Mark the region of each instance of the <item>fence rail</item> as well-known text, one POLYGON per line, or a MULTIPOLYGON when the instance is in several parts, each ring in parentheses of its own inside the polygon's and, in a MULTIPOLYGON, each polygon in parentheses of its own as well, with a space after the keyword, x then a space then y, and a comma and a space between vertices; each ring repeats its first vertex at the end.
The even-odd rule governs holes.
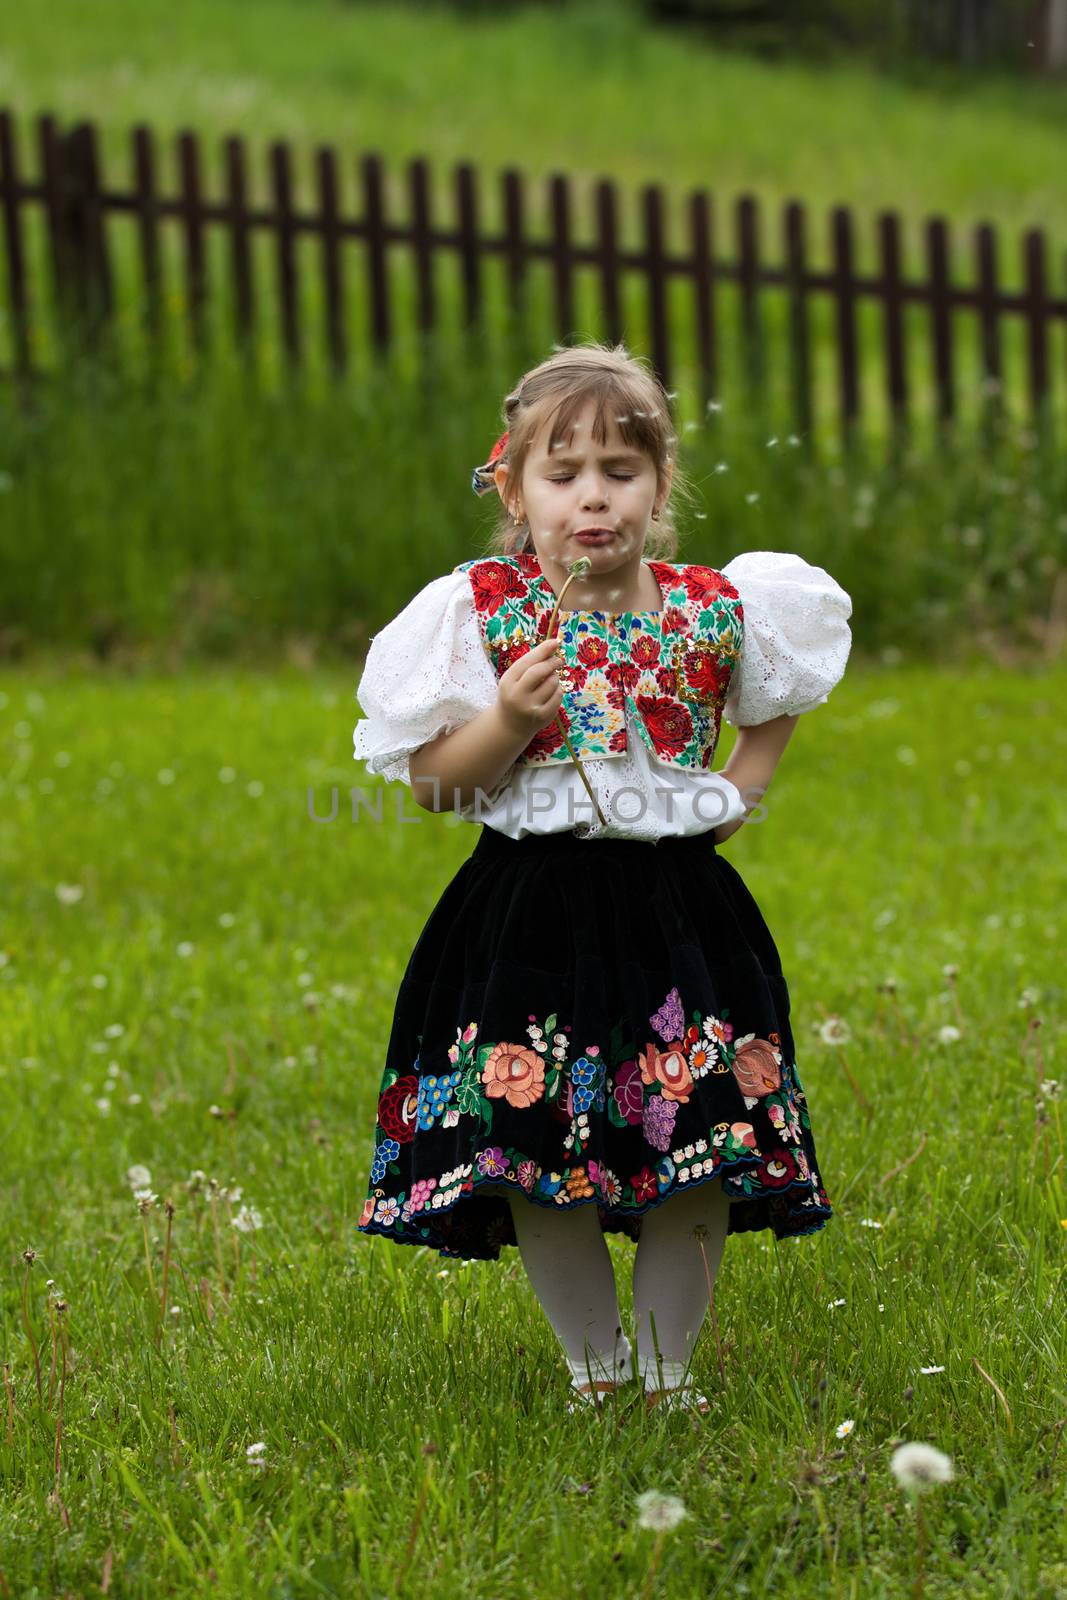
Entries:
POLYGON ((752 194, 736 198, 722 227, 712 194, 698 189, 683 200, 684 249, 668 247, 669 196, 658 183, 639 190, 639 247, 622 244, 620 186, 605 178, 594 185, 591 238, 575 238, 574 179, 557 173, 547 178, 547 238, 530 235, 527 179, 514 168, 499 173, 502 228, 493 234, 482 227, 482 187, 476 166, 462 162, 452 171, 452 225, 433 223, 433 173, 426 157, 406 167, 407 220, 387 217, 387 169, 379 153, 358 158, 359 214, 346 214, 341 198, 345 159, 330 145, 315 149, 311 206, 297 205, 297 163, 289 143, 273 142, 268 148, 268 203, 253 202, 247 143, 235 135, 222 143, 221 193, 209 196, 201 141, 192 131, 175 136, 176 185, 166 194, 160 184, 160 140, 144 125, 130 130, 130 184, 117 188, 102 172, 97 129, 86 121, 64 130, 50 114, 35 119, 35 172, 25 170, 15 118, 0 110, 0 191, 11 371, 20 378, 34 377, 34 307, 50 298, 90 344, 115 317, 117 296, 110 221, 124 216, 135 221, 140 300, 149 337, 161 337, 164 319, 164 229, 175 230, 181 242, 183 301, 193 343, 202 348, 210 295, 208 237, 225 239, 235 339, 247 348, 264 314, 253 268, 253 237, 268 235, 274 260, 272 317, 287 362, 298 366, 308 354, 298 242, 308 236, 318 241, 317 281, 326 358, 338 376, 354 363, 347 275, 352 243, 362 248, 368 341, 384 355, 396 342, 397 299, 390 267, 396 249, 408 250, 414 269, 414 321, 419 333, 434 332, 441 316, 434 268, 449 257, 458 265, 464 326, 478 323, 486 309, 483 262, 502 262, 509 315, 523 317, 531 266, 549 265, 556 337, 563 343, 588 335, 640 345, 623 321, 624 289, 633 276, 643 284, 650 360, 669 389, 678 341, 669 306, 670 283, 680 278, 691 287, 691 347, 685 347, 706 404, 719 399, 724 322, 718 288, 734 286, 742 368, 756 391, 766 381, 764 303, 770 292, 785 295, 789 402, 796 431, 810 437, 815 419, 812 314, 821 301, 831 306, 836 412, 847 441, 865 409, 859 312, 864 301, 879 306, 881 383, 887 416, 906 429, 913 409, 915 340, 905 332, 908 307, 927 311, 926 349, 939 421, 955 418, 960 351, 956 312, 974 315, 980 378, 992 394, 1004 388, 1003 329, 1018 318, 1025 333, 1025 392, 1034 419, 1043 420, 1052 396, 1051 331, 1067 319, 1067 294, 1055 292, 1045 231, 1031 228, 1021 236, 1021 288, 1004 288, 995 226, 980 222, 971 232, 972 283, 955 282, 950 224, 936 215, 922 224, 922 276, 904 276, 904 223, 894 210, 877 214, 875 272, 858 270, 858 226, 849 207, 829 211, 829 266, 814 265, 808 207, 794 199, 781 209, 781 260, 766 259, 764 209, 752 194), (600 327, 576 328, 576 274, 591 268, 597 276, 600 327), (26 233, 31 211, 44 218, 49 265, 44 282, 33 282, 26 233), (720 234, 730 234, 731 256, 721 253, 720 234))

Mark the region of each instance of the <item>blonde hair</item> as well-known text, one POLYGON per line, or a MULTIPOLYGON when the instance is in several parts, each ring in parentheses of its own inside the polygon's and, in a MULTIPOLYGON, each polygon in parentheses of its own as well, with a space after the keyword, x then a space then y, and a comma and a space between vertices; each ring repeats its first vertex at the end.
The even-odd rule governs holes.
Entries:
MULTIPOLYGON (((673 451, 678 439, 673 429, 667 394, 650 365, 620 344, 612 346, 592 341, 561 349, 525 374, 505 400, 502 414, 509 441, 497 462, 508 466, 505 494, 510 499, 522 481, 523 469, 530 450, 546 421, 550 423, 548 450, 570 436, 573 420, 590 398, 597 404, 592 433, 598 443, 607 442, 607 416, 613 416, 625 445, 649 455, 656 467, 659 492, 665 488, 668 464, 674 467, 670 495, 678 488, 686 498, 691 491, 680 475, 673 451)), ((487 540, 488 555, 536 553, 528 521, 517 522, 500 499, 500 514, 487 540)), ((672 559, 677 553, 678 537, 668 500, 662 501, 660 520, 652 523, 646 539, 646 554, 653 559, 672 559)))

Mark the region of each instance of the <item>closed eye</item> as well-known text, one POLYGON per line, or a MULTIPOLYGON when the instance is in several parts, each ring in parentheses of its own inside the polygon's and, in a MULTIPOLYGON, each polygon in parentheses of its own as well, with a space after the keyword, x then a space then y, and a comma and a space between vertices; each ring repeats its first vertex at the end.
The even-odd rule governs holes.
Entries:
MULTIPOLYGON (((552 477, 549 481, 560 483, 571 481, 573 474, 552 477)), ((608 474, 609 476, 614 477, 622 481, 632 481, 634 474, 608 474)))

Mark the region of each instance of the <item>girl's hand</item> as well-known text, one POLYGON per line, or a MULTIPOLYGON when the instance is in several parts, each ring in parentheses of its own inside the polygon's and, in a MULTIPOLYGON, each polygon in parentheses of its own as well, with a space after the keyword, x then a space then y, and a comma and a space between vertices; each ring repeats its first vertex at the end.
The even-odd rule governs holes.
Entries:
POLYGON ((558 639, 553 635, 534 646, 502 674, 498 688, 498 705, 507 723, 517 734, 528 733, 532 736, 556 716, 562 704, 564 687, 557 673, 565 660, 558 639))

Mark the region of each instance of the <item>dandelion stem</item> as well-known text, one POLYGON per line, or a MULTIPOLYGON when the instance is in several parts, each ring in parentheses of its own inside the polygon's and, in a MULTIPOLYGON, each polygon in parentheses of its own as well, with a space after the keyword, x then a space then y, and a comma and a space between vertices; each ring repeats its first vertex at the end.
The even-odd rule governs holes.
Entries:
POLYGON ((840 1055, 841 1064, 847 1080, 855 1096, 864 1109, 868 1116, 872 1114, 873 1108, 869 1100, 853 1075, 848 1065, 843 1048, 840 1048, 840 1055))
POLYGON ((142 1212, 142 1223, 147 1273, 151 1293, 154 1301, 156 1292, 154 1276, 152 1268, 150 1247, 149 1242, 147 1212, 142 1212))
POLYGON ((42 1384, 40 1362, 38 1349, 33 1333, 29 1315, 28 1293, 30 1262, 27 1262, 23 1284, 22 1305, 23 1322, 32 1351, 35 1373, 36 1385, 39 1398, 42 1398, 42 1384))
POLYGON ((642 1595, 641 1600, 650 1600, 653 1593, 655 1579, 662 1557, 666 1536, 666 1530, 662 1529, 657 1531, 655 1543, 642 1595))
MULTIPOLYGON (((594 808, 601 825, 606 827, 606 820, 580 760, 567 735, 561 712, 556 715, 556 723, 560 731, 565 746, 573 761, 594 808)), ((587 558, 583 565, 582 561, 575 562, 557 598, 550 617, 547 632, 548 637, 559 637, 556 626, 561 603, 571 582, 578 576, 583 575, 589 564, 587 558)))
POLYGON ((167 1311, 168 1289, 174 1209, 173 1204, 168 1200, 166 1204, 167 1226, 164 1255, 161 1297, 161 1316, 156 1341, 158 1345, 166 1319, 167 1311))
POLYGON ((924 1590, 924 1574, 926 1535, 921 1492, 916 1494, 916 1566, 915 1577, 912 1592, 913 1600, 921 1600, 924 1590))
POLYGON ((57 1365, 57 1345, 58 1345, 55 1309, 54 1303, 49 1301, 49 1313, 52 1349, 50 1371, 48 1383, 48 1405, 51 1406, 53 1398, 57 1365))

